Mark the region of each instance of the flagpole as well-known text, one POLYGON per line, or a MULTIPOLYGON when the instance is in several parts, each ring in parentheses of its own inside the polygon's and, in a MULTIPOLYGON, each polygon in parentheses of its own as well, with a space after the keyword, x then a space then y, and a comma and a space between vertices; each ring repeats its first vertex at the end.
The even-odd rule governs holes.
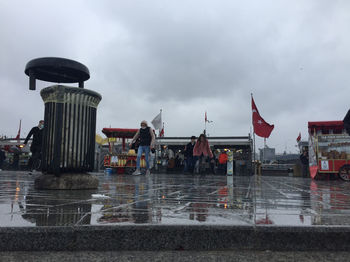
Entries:
POLYGON ((207 113, 205 110, 205 126, 204 133, 206 136, 207 122, 207 113))
POLYGON ((255 136, 255 132, 253 132, 253 143, 254 157, 253 157, 255 165, 256 165, 255 168, 255 173, 254 171, 255 175, 257 170, 256 153, 256 145, 255 136))
POLYGON ((266 139, 264 136, 264 145, 263 156, 263 160, 264 162, 265 154, 266 143, 266 139))
POLYGON ((16 136, 17 141, 19 144, 20 140, 21 126, 21 118, 20 121, 18 132, 16 136))
MULTIPOLYGON (((252 114, 252 118, 253 132, 253 151, 254 153, 253 158, 255 167, 254 174, 258 173, 257 172, 258 165, 256 161, 256 148, 255 133, 253 120, 253 116, 252 114)), ((253 98, 253 95, 251 92, 251 102, 253 98)))
MULTIPOLYGON (((159 145, 155 145, 156 148, 155 153, 155 170, 158 171, 158 150, 161 151, 161 148, 160 143, 159 145)), ((162 121, 162 109, 160 109, 160 115, 162 121)), ((159 130, 159 139, 161 139, 161 130, 159 130)), ((164 129, 164 121, 163 123, 163 131, 164 129)))
MULTIPOLYGON (((256 145, 255 136, 255 132, 253 132, 254 136, 254 159, 256 156, 256 145)), ((258 161, 256 161, 257 168, 256 169, 257 174, 258 173, 258 169, 259 165, 258 166, 258 161)))
MULTIPOLYGON (((162 121, 162 109, 160 109, 160 118, 162 121)), ((159 130, 159 136, 161 131, 162 130, 159 130)))
POLYGON ((253 155, 254 171, 254 175, 258 174, 257 173, 257 165, 258 167, 256 160, 257 160, 256 157, 256 144, 255 137, 255 133, 253 130, 253 155))

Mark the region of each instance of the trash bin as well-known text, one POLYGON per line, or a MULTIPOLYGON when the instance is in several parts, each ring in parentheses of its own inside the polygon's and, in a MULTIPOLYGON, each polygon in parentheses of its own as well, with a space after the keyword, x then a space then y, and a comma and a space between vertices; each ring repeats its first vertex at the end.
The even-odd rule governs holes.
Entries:
POLYGON ((63 172, 85 172, 94 170, 95 139, 96 123, 96 112, 97 106, 101 100, 101 96, 97 93, 87 89, 71 87, 59 85, 54 85, 41 90, 41 95, 45 105, 45 110, 44 119, 45 125, 43 137, 42 162, 42 171, 49 173, 53 173, 57 175, 63 172))
POLYGON ((40 93, 45 104, 43 141, 42 150, 42 167, 43 175, 35 179, 35 188, 40 189, 90 189, 97 188, 98 184, 98 179, 92 175, 86 172, 93 171, 94 166, 95 148, 96 114, 97 107, 101 99, 101 95, 91 90, 84 89, 84 82, 90 78, 90 74, 88 68, 84 65, 76 61, 63 58, 49 57, 44 57, 31 60, 26 65, 25 72, 29 77, 29 90, 36 90, 36 79, 50 82, 59 83, 42 89, 40 93), (79 83, 79 87, 74 87, 62 85, 61 83, 79 83))

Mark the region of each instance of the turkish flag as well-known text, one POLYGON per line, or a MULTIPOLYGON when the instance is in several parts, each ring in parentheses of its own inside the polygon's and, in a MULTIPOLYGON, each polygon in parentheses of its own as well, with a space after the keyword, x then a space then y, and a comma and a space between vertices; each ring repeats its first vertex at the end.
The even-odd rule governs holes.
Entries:
POLYGON ((301 139, 301 133, 299 131, 299 134, 296 140, 298 143, 301 139))
POLYGON ((266 122, 260 115, 258 110, 255 104, 253 97, 252 98, 252 115, 253 121, 254 133, 261 137, 268 138, 274 128, 274 125, 271 125, 266 122))
POLYGON ((159 134, 159 137, 164 137, 164 127, 163 127, 159 134))

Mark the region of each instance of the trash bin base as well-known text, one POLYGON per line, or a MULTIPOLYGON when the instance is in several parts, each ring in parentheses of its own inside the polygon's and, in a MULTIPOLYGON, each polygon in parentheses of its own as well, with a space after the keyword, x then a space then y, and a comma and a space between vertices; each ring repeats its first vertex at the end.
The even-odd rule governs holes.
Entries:
POLYGON ((86 173, 67 173, 61 174, 58 178, 54 175, 50 174, 44 174, 39 177, 35 179, 35 189, 40 189, 63 190, 97 189, 99 183, 98 178, 90 174, 86 173))

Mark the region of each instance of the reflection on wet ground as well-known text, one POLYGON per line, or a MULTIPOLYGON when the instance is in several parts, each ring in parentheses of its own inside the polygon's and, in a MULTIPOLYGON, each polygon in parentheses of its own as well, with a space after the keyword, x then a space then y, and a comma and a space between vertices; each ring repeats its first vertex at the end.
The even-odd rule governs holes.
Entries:
POLYGON ((1 171, 0 176, 0 226, 68 226, 126 224, 204 224, 227 225, 257 225, 261 224, 294 226, 311 225, 350 225, 350 184, 339 180, 333 181, 315 181, 304 178, 280 177, 238 177, 214 176, 210 175, 198 176, 175 174, 153 174, 149 176, 134 176, 96 174, 100 181, 99 189, 90 191, 38 191, 34 189, 34 182, 35 176, 30 176, 24 172, 11 172, 1 171))

